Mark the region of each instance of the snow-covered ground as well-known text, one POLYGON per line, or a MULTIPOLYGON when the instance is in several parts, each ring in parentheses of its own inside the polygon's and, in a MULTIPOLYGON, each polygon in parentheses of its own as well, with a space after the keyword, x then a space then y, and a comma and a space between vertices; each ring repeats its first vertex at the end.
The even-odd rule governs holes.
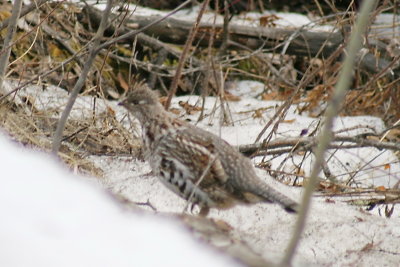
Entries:
POLYGON ((4 135, 0 133, 0 160, 1 164, 0 187, 0 266, 13 267, 38 266, 42 267, 65 266, 71 267, 104 266, 189 266, 228 266, 239 266, 237 263, 220 253, 193 239, 186 228, 177 220, 126 210, 113 199, 110 194, 86 177, 73 175, 48 155, 30 151, 10 142, 4 135))
MULTIPOLYGON (((147 163, 128 156, 88 156, 90 160, 104 172, 102 179, 90 178, 72 174, 48 155, 30 151, 10 142, 6 137, 0 135, 0 159, 2 170, 0 176, 0 266, 232 266, 239 264, 194 238, 192 233, 176 218, 166 218, 165 214, 182 213, 187 204, 168 190, 151 173, 147 163), (151 214, 154 210, 148 205, 139 206, 148 211, 127 209, 113 198, 109 192, 134 202, 151 204, 158 214, 151 214)), ((294 266, 400 266, 400 209, 396 206, 390 219, 378 215, 379 207, 367 212, 364 208, 349 205, 336 197, 313 197, 312 209, 294 261, 294 266)), ((241 97, 240 101, 223 103, 212 97, 207 97, 205 105, 205 119, 197 123, 198 113, 188 115, 178 103, 182 101, 191 105, 200 105, 199 96, 178 97, 173 100, 173 107, 178 116, 219 135, 233 145, 251 144, 281 103, 277 101, 261 101, 255 97, 264 89, 261 83, 242 81, 232 88, 231 93, 241 97), (221 117, 223 109, 233 124, 223 125, 221 117)), ((230 234, 239 240, 243 240, 255 251, 271 262, 279 262, 290 238, 296 217, 273 204, 258 204, 251 206, 239 206, 227 211, 212 210, 209 217, 217 221, 224 221, 230 228, 230 234)), ((398 158, 390 151, 366 148, 330 152, 329 168, 334 176, 343 181, 352 181, 352 185, 374 188, 378 186, 391 187, 400 180, 400 166, 398 158)), ((265 11, 265 13, 249 13, 234 17, 231 22, 239 25, 258 26, 262 17, 273 15, 273 24, 280 27, 295 28, 306 26, 315 31, 333 31, 330 25, 315 25, 306 16, 265 11)), ((32 86, 20 91, 14 99, 18 104, 19 96, 28 96, 36 110, 52 110, 55 119, 66 104, 68 95, 66 91, 53 86, 44 88, 32 86)), ((311 132, 318 123, 318 119, 297 114, 298 106, 293 105, 273 138, 298 137, 304 128, 311 132)), ((365 116, 361 117, 341 117, 336 120, 335 131, 351 129, 340 134, 350 136, 371 131, 379 133, 385 129, 384 123, 378 118, 365 116)), ((276 158, 268 157, 272 169, 279 169, 287 173, 294 173, 304 155, 295 155, 283 164, 286 154, 276 158)), ((93 115, 93 103, 92 98, 79 96, 70 117, 75 119, 88 118, 93 115)), ((98 100, 95 107, 98 114, 110 107, 122 124, 129 128, 131 123, 126 116, 126 111, 114 102, 98 100)), ((300 200, 302 189, 286 186, 274 180, 265 171, 257 170, 260 177, 293 199, 300 200)), ((198 11, 197 7, 177 12, 175 18, 194 20, 198 11)), ((134 15, 164 15, 164 12, 138 7, 134 15)), ((313 160, 310 156, 305 158, 301 168, 304 175, 309 175, 313 160)), ((211 12, 205 12, 202 22, 213 22, 215 15, 211 12)), ((6 90, 11 90, 15 85, 7 83, 6 90)), ((222 23, 222 16, 217 16, 216 23, 222 23)), ((254 163, 260 162, 262 158, 255 158, 254 163)))
MULTIPOLYGON (((0 179, 0 209, 2 216, 0 223, 0 266, 60 266, 125 266, 129 265, 152 266, 186 266, 189 261, 192 265, 229 266, 236 264, 191 239, 186 228, 177 220, 121 208, 103 189, 134 202, 149 203, 161 214, 182 213, 187 204, 168 190, 151 174, 147 163, 128 156, 89 156, 89 160, 95 163, 104 173, 103 179, 90 179, 69 173, 46 155, 30 152, 11 144, 0 137, 0 158, 3 169, 0 179)), ((294 261, 294 266, 397 266, 400 261, 400 210, 396 206, 391 219, 376 215, 379 207, 368 213, 364 208, 348 205, 339 198, 327 197, 314 197, 310 216, 294 261)), ((230 234, 247 243, 253 250, 269 260, 276 262, 281 258, 290 237, 297 215, 288 214, 275 204, 259 204, 251 206, 239 206, 227 211, 211 211, 210 218, 224 222, 231 227, 230 234)), ((230 114, 234 126, 221 124, 221 103, 213 97, 206 98, 205 110, 206 118, 196 125, 218 134, 233 145, 251 143, 281 102, 263 101, 254 98, 262 88, 262 84, 251 82, 240 82, 230 93, 242 96, 238 102, 225 102, 225 113, 230 114), (253 117, 254 110, 263 109, 262 116, 253 117)), ((336 155, 336 159, 328 162, 332 173, 351 172, 365 166, 355 179, 365 186, 390 185, 399 180, 399 161, 392 152, 363 147, 363 151, 354 149, 336 155), (391 166, 389 170, 381 168, 382 164, 391 166), (378 182, 370 177, 379 177, 378 182)), ((32 87, 21 91, 18 95, 29 95, 36 108, 41 110, 62 108, 68 96, 62 89, 51 87, 42 90, 32 87)), ((318 119, 297 115, 296 106, 292 106, 288 116, 278 129, 277 137, 299 136, 301 130, 316 125, 318 119)), ((371 117, 341 117, 336 123, 336 130, 362 125, 370 128, 360 127, 351 131, 349 135, 374 129, 378 132, 385 127, 380 119, 371 117)), ((178 116, 196 123, 199 112, 188 116, 178 102, 183 101, 193 105, 200 104, 198 96, 186 96, 173 99, 173 107, 178 116)), ((299 201, 303 189, 286 186, 269 177, 263 170, 257 170, 259 176, 284 193, 299 201)), ((84 118, 91 115, 93 101, 88 97, 79 97, 73 113, 73 118, 84 118)), ((121 122, 129 128, 131 122, 127 119, 125 110, 118 106, 116 102, 97 101, 97 111, 110 107, 119 119, 126 118, 121 122)), ((290 171, 299 155, 284 164, 284 171, 290 171)), ((311 156, 304 164, 304 171, 307 176, 312 160, 311 156)), ((281 158, 272 159, 272 168, 280 164, 281 158)), ((139 206, 153 213, 149 205, 139 206)))
MULTIPOLYGON (((400 261, 400 225, 399 208, 395 209, 395 213, 391 219, 385 218, 368 212, 363 208, 348 205, 334 198, 324 197, 322 198, 314 198, 310 215, 307 221, 307 225, 294 261, 294 266, 397 266, 400 261)), ((270 261, 279 262, 288 243, 296 220, 296 215, 288 214, 277 205, 269 204, 259 204, 251 206, 239 206, 227 211, 211 210, 210 217, 216 220, 222 220, 232 227, 232 235, 242 237, 252 249, 270 261)), ((136 202, 143 203, 149 202, 159 213, 180 213, 184 211, 186 205, 184 201, 176 196, 167 189, 153 176, 148 175, 150 168, 146 163, 128 158, 114 157, 97 158, 97 162, 106 172, 105 185, 112 191, 136 202)), ((300 199, 301 189, 289 188, 269 179, 268 182, 285 194, 295 199, 300 199)))

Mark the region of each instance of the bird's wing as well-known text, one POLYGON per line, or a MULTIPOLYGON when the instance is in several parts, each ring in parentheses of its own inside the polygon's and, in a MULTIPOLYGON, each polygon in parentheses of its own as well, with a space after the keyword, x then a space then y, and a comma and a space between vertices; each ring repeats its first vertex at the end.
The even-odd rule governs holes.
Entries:
POLYGON ((195 183, 199 183, 203 187, 207 187, 208 185, 221 184, 225 183, 227 181, 228 177, 224 169, 211 137, 205 134, 194 132, 189 128, 184 128, 182 129, 177 129, 165 135, 158 147, 167 150, 166 152, 172 157, 180 162, 182 166, 186 166, 188 173, 192 173, 191 177, 187 177, 195 183), (201 181, 199 182, 200 177, 201 181))

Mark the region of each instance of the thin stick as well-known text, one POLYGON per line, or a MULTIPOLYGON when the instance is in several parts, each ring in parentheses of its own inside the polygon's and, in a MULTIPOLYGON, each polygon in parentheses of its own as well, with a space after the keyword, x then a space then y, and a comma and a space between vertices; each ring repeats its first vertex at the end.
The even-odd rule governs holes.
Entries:
POLYGON ((188 4, 192 2, 192 0, 187 0, 164 16, 154 21, 149 24, 138 30, 129 32, 113 39, 106 42, 100 45, 96 50, 100 50, 109 46, 113 44, 132 37, 140 33, 154 25, 157 24, 171 16, 184 7, 188 4))
MULTIPOLYGON (((176 8, 163 17, 153 22, 138 30, 129 32, 125 34, 113 39, 106 42, 98 46, 96 53, 98 53, 101 49, 106 48, 111 45, 115 43, 126 39, 136 35, 142 32, 152 26, 164 20, 170 16, 174 14, 179 10, 191 2, 191 0, 187 0, 176 8)), ((82 49, 76 53, 68 59, 64 61, 57 66, 48 71, 42 73, 37 75, 21 85, 9 92, 0 97, 0 102, 7 97, 12 94, 23 88, 27 85, 36 80, 42 77, 44 77, 57 70, 64 67, 67 64, 73 60, 78 61, 77 57, 82 53, 82 55, 89 52, 82 49)), ((87 46, 85 45, 84 49, 87 46)), ((61 3, 63 2, 58 2, 61 3)), ((39 26, 34 26, 37 27, 39 26)))
MULTIPOLYGON (((212 54, 212 46, 214 42, 216 20, 218 13, 215 11, 214 14, 212 26, 211 30, 212 34, 211 33, 210 38, 207 49, 207 59, 205 63, 207 67, 205 71, 204 72, 204 79, 201 84, 201 96, 202 100, 201 107, 201 111, 197 121, 197 123, 203 120, 204 116, 206 97, 209 93, 209 80, 210 76, 213 57, 212 54)), ((215 10, 217 10, 218 8, 219 0, 215 0, 215 10)))
POLYGON ((195 190, 203 180, 205 177, 207 173, 214 163, 216 161, 217 157, 218 156, 214 155, 209 159, 209 161, 208 165, 207 165, 199 179, 198 179, 194 185, 194 187, 187 201, 187 203, 184 209, 185 210, 187 210, 190 202, 194 195, 194 192, 195 190))
MULTIPOLYGON (((247 155, 254 153, 258 156, 271 154, 271 149, 290 147, 287 149, 292 150, 296 145, 296 151, 310 149, 318 145, 318 139, 315 137, 286 137, 284 138, 278 138, 271 141, 267 144, 261 143, 242 145, 237 147, 240 152, 247 155)), ((349 145, 341 145, 333 144, 333 142, 343 142, 354 143, 350 145, 351 148, 370 147, 374 147, 378 149, 386 149, 396 151, 400 150, 400 143, 392 142, 388 142, 372 140, 367 138, 368 134, 366 135, 361 134, 356 136, 334 136, 328 148, 330 149, 337 148, 349 148, 349 145)), ((276 154, 273 150, 272 154, 276 154)))
POLYGON ((22 0, 15 0, 12 10, 12 14, 10 20, 9 26, 7 30, 6 37, 5 37, 2 51, 0 51, 0 93, 2 93, 3 89, 3 82, 5 78, 5 74, 8 66, 9 56, 10 56, 11 48, 10 44, 15 34, 17 27, 17 22, 20 15, 21 10, 22 6, 22 0))
POLYGON ((348 47, 348 52, 345 59, 341 73, 332 98, 326 111, 326 118, 322 132, 318 135, 319 144, 315 153, 315 160, 309 181, 303 195, 301 207, 292 236, 280 266, 285 267, 290 266, 305 226, 307 214, 309 210, 311 197, 318 181, 317 177, 320 172, 324 159, 325 153, 333 137, 332 128, 334 119, 337 115, 351 81, 353 73, 353 68, 356 56, 361 46, 362 34, 366 29, 369 19, 369 14, 374 6, 376 1, 371 0, 362 2, 361 10, 356 22, 348 47))
MULTIPOLYGON (((29 5, 24 7, 21 11, 18 17, 19 18, 23 17, 24 16, 34 10, 38 8, 50 0, 40 0, 38 1, 34 1, 29 5)), ((12 18, 7 18, 1 23, 0 21, 0 31, 5 28, 9 25, 12 18)))
POLYGON ((189 36, 186 42, 183 50, 180 57, 176 71, 176 73, 172 81, 169 93, 167 99, 165 103, 165 108, 167 111, 169 107, 173 96, 175 95, 177 88, 179 80, 180 80, 183 67, 186 60, 186 57, 188 53, 194 38, 198 30, 202 16, 205 11, 205 10, 208 5, 209 0, 205 0, 202 5, 198 15, 196 21, 189 34, 189 36))
POLYGON ((53 137, 52 154, 57 155, 61 145, 62 135, 66 122, 74 104, 79 92, 83 86, 90 69, 92 65, 99 50, 100 42, 108 23, 107 23, 112 6, 113 0, 107 0, 107 4, 99 27, 97 32, 94 38, 93 44, 90 50, 89 56, 84 67, 80 76, 72 91, 65 108, 57 125, 57 128, 53 137))

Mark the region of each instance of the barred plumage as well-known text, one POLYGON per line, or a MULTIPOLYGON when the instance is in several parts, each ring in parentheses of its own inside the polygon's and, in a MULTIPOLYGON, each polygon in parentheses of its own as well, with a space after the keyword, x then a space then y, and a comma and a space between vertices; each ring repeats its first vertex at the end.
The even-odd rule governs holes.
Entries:
POLYGON ((276 202, 284 207, 289 212, 296 212, 299 204, 274 189, 258 178, 250 160, 245 157, 225 141, 213 134, 172 116, 165 110, 159 102, 156 94, 145 85, 135 90, 120 104, 133 114, 141 122, 145 160, 149 161, 153 171, 167 187, 184 199, 200 206, 202 215, 206 215, 211 208, 227 209, 239 203, 276 202))

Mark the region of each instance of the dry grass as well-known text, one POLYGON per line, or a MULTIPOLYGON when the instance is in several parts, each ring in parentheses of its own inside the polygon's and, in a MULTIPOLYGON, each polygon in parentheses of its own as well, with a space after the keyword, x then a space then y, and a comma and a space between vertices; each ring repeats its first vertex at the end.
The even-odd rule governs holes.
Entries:
MULTIPOLYGON (((88 173, 97 176, 101 176, 101 170, 95 167, 91 161, 86 158, 90 155, 118 155, 127 154, 135 156, 139 156, 140 150, 140 144, 139 139, 134 137, 116 118, 111 109, 90 119, 75 120, 73 119, 68 120, 64 134, 64 140, 61 148, 60 155, 63 161, 72 168, 84 173, 88 173)), ((16 105, 10 102, 3 103, 0 107, 0 127, 4 129, 12 138, 25 146, 38 150, 49 152, 51 149, 52 136, 54 132, 57 120, 52 118, 53 110, 35 110, 27 101, 21 105, 16 105)))

